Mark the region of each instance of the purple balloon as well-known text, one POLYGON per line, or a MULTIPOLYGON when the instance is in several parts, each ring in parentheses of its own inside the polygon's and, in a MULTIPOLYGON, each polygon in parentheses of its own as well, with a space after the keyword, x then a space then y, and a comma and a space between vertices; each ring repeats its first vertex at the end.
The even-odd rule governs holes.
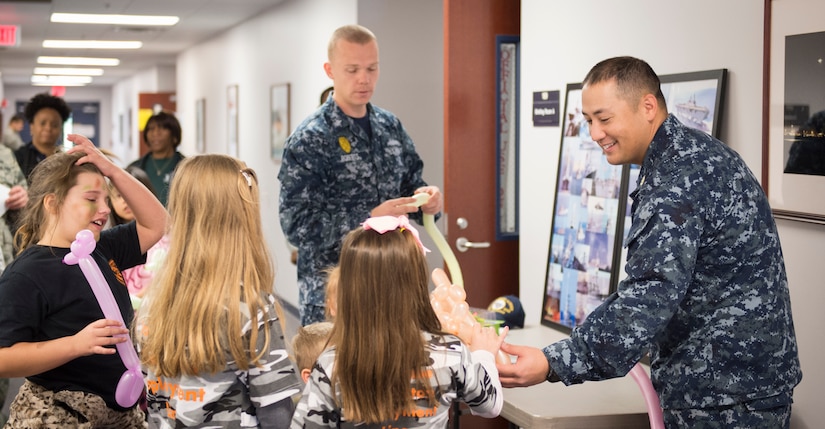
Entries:
MULTIPOLYGON (((70 246, 71 251, 64 257, 63 262, 69 265, 78 264, 91 287, 102 310, 105 318, 119 321, 125 326, 124 320, 111 290, 100 269, 91 256, 96 244, 93 233, 89 230, 82 230, 76 234, 76 239, 70 246)), ((115 394, 115 398, 118 404, 125 408, 133 406, 138 400, 144 388, 144 383, 140 367, 140 362, 130 337, 126 336, 128 341, 116 344, 117 351, 126 369, 118 383, 115 394)))

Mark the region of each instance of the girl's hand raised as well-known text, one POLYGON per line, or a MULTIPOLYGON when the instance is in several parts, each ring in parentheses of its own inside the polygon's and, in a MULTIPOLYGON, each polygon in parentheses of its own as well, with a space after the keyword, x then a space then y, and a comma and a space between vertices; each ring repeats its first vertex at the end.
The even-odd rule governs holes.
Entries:
POLYGON ((84 152, 87 156, 81 157, 77 162, 77 166, 86 163, 91 163, 98 167, 98 168, 105 177, 109 177, 120 169, 109 157, 105 155, 86 137, 78 134, 69 134, 67 139, 75 144, 67 153, 84 152))

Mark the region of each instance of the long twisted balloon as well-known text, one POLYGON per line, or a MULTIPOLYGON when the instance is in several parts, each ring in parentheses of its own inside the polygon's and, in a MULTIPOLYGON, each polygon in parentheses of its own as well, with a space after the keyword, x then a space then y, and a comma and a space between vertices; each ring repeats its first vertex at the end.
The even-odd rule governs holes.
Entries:
MULTIPOLYGON (((100 269, 91 256, 96 244, 93 233, 88 230, 82 230, 76 234, 76 240, 70 245, 71 252, 64 257, 63 262, 68 265, 78 264, 91 287, 100 306, 103 311, 105 318, 118 321, 126 327, 123 318, 113 294, 100 269)), ((119 381, 116 389, 115 398, 118 404, 125 408, 133 406, 138 400, 144 388, 144 383, 140 367, 140 362, 130 337, 126 342, 116 344, 117 351, 126 369, 119 381)))

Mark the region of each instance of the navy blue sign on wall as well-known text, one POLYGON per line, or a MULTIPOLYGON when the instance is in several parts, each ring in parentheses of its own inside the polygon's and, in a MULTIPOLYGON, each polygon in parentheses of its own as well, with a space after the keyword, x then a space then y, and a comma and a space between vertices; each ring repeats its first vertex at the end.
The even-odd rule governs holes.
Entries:
POLYGON ((554 91, 547 91, 533 92, 533 125, 536 127, 546 127, 553 126, 558 127, 560 123, 559 108, 560 91, 556 90, 554 91))

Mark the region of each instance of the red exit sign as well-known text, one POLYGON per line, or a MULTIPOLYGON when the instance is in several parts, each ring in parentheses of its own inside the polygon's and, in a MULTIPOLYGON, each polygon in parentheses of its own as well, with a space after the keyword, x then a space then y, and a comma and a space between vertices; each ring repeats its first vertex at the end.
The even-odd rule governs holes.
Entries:
POLYGON ((20 46, 20 27, 16 25, 0 25, 0 46, 20 46))

